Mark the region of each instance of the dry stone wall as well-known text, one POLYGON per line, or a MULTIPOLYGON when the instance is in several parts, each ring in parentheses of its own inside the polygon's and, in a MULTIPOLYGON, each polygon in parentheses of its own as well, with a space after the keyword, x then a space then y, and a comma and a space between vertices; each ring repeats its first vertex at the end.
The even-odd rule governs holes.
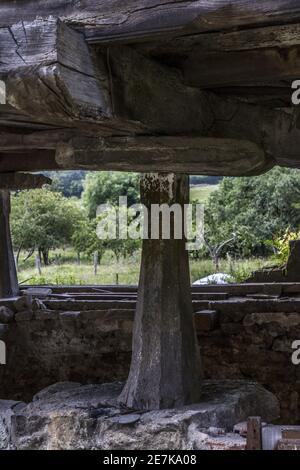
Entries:
MULTIPOLYGON (((134 315, 134 301, 109 301, 100 303, 96 301, 88 303, 73 301, 68 302, 31 300, 22 298, 15 301, 4 302, 0 309, 0 340, 5 342, 7 352, 6 365, 0 365, 0 399, 30 401, 36 392, 56 382, 71 381, 85 384, 124 381, 128 374, 131 355, 132 330, 134 315), (89 309, 83 310, 83 306, 89 309)), ((248 379, 257 381, 277 396, 281 407, 281 420, 286 423, 300 423, 300 366, 292 363, 292 343, 296 340, 300 340, 300 301, 296 298, 266 300, 232 297, 227 299, 214 301, 204 300, 194 302, 196 328, 200 346, 205 377, 209 379, 248 379)))

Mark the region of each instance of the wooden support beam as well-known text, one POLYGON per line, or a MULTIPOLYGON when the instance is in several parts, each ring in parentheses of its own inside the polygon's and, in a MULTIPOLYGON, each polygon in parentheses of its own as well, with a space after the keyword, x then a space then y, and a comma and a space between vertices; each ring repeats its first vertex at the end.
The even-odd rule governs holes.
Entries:
MULTIPOLYGON (((9 152, 10 161, 14 163, 14 170, 22 171, 29 170, 28 166, 41 169, 44 151, 55 153, 55 161, 58 168, 62 169, 111 170, 144 172, 148 171, 177 172, 187 172, 193 174, 226 175, 234 176, 242 174, 259 174, 272 166, 273 162, 265 157, 264 151, 255 144, 247 141, 230 139, 204 138, 174 137, 98 138, 84 136, 76 137, 68 131, 49 131, 22 135, 2 134, 0 146, 0 172, 6 170, 9 163, 5 157, 4 150, 9 152), (29 150, 34 150, 34 154, 29 158, 24 157, 18 160, 20 167, 16 169, 16 160, 22 151, 28 154, 29 150)), ((45 170, 50 162, 53 166, 53 160, 45 161, 45 170)))
POLYGON ((17 296, 19 291, 16 268, 11 239, 9 223, 10 205, 10 191, 0 189, 0 298, 7 298, 17 296))
POLYGON ((249 450, 262 450, 262 422, 260 417, 249 417, 247 423, 247 442, 246 449, 249 450))
POLYGON ((205 136, 212 123, 212 112, 208 107, 203 91, 184 86, 177 72, 144 57, 133 49, 126 47, 113 47, 106 51, 101 50, 96 57, 88 47, 81 34, 69 28, 59 21, 51 20, 47 21, 37 20, 33 23, 16 24, 2 33, 2 44, 0 36, 0 57, 4 56, 4 61, 0 65, 0 73, 5 81, 7 92, 7 104, 20 113, 28 116, 28 120, 50 125, 89 128, 93 124, 98 126, 94 131, 101 135, 144 134, 154 133, 167 134, 197 133, 205 136))
MULTIPOLYGON (((143 247, 137 306, 134 325, 132 362, 127 383, 120 397, 120 402, 128 407, 142 410, 170 408, 196 402, 200 397, 201 369, 193 319, 188 260, 188 253, 185 248, 185 240, 174 240, 174 228, 170 227, 172 235, 170 240, 163 240, 161 232, 158 240, 143 240, 143 247)), ((162 175, 156 173, 143 175, 141 186, 141 201, 150 209, 151 204, 178 204, 182 207, 188 203, 189 186, 188 177, 174 174, 162 175)))
POLYGON ((300 131, 297 127, 297 121, 292 113, 244 103, 228 99, 221 99, 214 94, 203 92, 206 100, 206 109, 211 109, 210 122, 209 137, 164 136, 156 137, 116 137, 104 138, 98 137, 93 128, 81 133, 72 129, 19 133, 2 132, 0 142, 0 172, 17 171, 34 171, 50 169, 77 169, 84 168, 92 170, 109 169, 128 171, 172 171, 209 174, 244 175, 257 174, 270 168, 276 163, 283 166, 300 167, 300 131))
POLYGON ((183 55, 187 55, 196 50, 204 55, 211 53, 225 53, 257 50, 275 48, 288 48, 296 46, 300 46, 300 23, 294 23, 281 24, 245 29, 240 29, 233 31, 228 31, 191 34, 170 39, 159 40, 146 43, 142 43, 134 46, 148 57, 166 56, 173 57, 183 55))
POLYGON ((58 164, 55 159, 55 151, 51 150, 25 150, 21 152, 12 152, 0 153, 0 173, 15 172, 45 171, 58 170, 63 169, 58 164))
POLYGON ((62 121, 70 122, 82 119, 94 121, 111 118, 110 100, 106 72, 101 69, 103 65, 98 61, 94 60, 83 36, 56 19, 52 18, 45 20, 38 19, 31 23, 22 22, 0 29, 0 76, 6 84, 6 103, 20 113, 30 116, 41 122, 48 123, 56 123, 62 121))
POLYGON ((68 23, 82 30, 90 42, 96 43, 104 43, 120 41, 127 42, 152 41, 155 35, 167 37, 195 32, 222 31, 250 27, 257 25, 269 25, 300 21, 300 8, 298 0, 234 0, 200 0, 196 1, 170 0, 116 0, 112 1, 102 0, 88 0, 80 3, 74 0, 53 0, 49 3, 42 0, 21 0, 13 3, 9 0, 2 0, 1 7, 0 28, 22 21, 32 21, 38 16, 44 18, 55 15, 68 23))
POLYGON ((16 191, 14 190, 35 189, 40 188, 44 185, 53 183, 51 179, 43 175, 34 174, 26 173, 0 173, 0 190, 9 190, 16 191))

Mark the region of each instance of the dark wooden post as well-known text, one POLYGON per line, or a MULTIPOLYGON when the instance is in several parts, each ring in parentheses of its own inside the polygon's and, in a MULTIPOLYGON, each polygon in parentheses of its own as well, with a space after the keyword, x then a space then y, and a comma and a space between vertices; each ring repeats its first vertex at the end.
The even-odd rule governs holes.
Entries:
POLYGON ((19 291, 15 261, 13 253, 10 230, 9 224, 10 204, 10 194, 9 190, 0 190, 0 298, 6 298, 18 295, 19 291))
MULTIPOLYGON (((131 367, 127 383, 119 399, 122 404, 135 409, 164 409, 196 402, 200 397, 201 374, 200 359, 194 327, 191 295, 188 254, 185 248, 185 239, 174 239, 174 232, 169 240, 164 240, 160 231, 159 239, 143 240, 143 247, 139 288, 133 335, 133 350, 131 367)), ((141 183, 141 201, 149 209, 151 204, 171 204, 178 203, 181 207, 188 202, 189 194, 188 176, 183 175, 144 174, 141 183)))

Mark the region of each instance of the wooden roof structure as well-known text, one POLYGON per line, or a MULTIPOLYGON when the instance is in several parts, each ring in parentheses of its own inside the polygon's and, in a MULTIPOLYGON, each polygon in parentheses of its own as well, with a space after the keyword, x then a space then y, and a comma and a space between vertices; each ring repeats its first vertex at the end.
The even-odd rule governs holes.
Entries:
MULTIPOLYGON (((148 208, 153 204, 180 205, 182 209, 189 200, 189 182, 186 174, 229 175, 258 175, 277 165, 300 168, 300 122, 297 109, 291 103, 292 81, 300 79, 300 0, 2 0, 0 4, 0 133, 0 297, 19 295, 19 290, 9 227, 9 189, 39 187, 47 180, 27 172, 71 169, 137 171, 145 174, 141 179, 141 200, 148 208)), ((201 366, 193 319, 188 258, 184 239, 166 238, 144 240, 135 320, 131 369, 120 400, 125 407, 141 410, 167 408, 196 402, 201 396, 201 366)))
POLYGON ((296 108, 291 105, 291 82, 300 77, 300 2, 296 0, 202 0, 195 1, 173 0, 2 0, 0 7, 0 79, 6 84, 6 103, 0 106, 0 172, 65 169, 105 169, 133 171, 175 171, 214 175, 254 175, 268 170, 275 164, 300 168, 299 142, 300 138, 296 108))

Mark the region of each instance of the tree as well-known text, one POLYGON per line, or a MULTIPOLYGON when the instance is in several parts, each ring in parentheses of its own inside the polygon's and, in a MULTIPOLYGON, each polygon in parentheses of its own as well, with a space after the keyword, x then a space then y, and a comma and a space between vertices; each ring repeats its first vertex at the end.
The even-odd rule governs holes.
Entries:
POLYGON ((84 188, 84 182, 87 172, 85 171, 64 171, 56 172, 52 171, 50 172, 46 172, 45 175, 50 177, 52 180, 51 190, 55 192, 61 192, 64 196, 69 198, 72 197, 80 198, 84 188))
POLYGON ((100 204, 104 204, 108 202, 114 205, 117 205, 119 201, 119 196, 127 196, 129 205, 136 204, 139 200, 139 177, 136 173, 111 172, 105 171, 107 172, 101 172, 89 173, 86 178, 84 187, 83 198, 84 204, 87 209, 89 217, 92 218, 96 216, 97 208, 100 204))
POLYGON ((224 178, 218 190, 211 194, 206 208, 205 217, 206 237, 211 245, 216 245, 231 237, 232 233, 236 233, 236 240, 232 245, 232 249, 238 256, 265 255, 270 253, 270 246, 264 242, 283 233, 288 229, 295 231, 299 230, 300 219, 300 171, 276 167, 264 175, 255 177, 224 178))
POLYGON ((46 188, 18 192, 12 198, 12 205, 11 224, 14 247, 19 253, 21 249, 27 249, 32 251, 37 250, 45 265, 49 265, 49 251, 70 243, 76 223, 80 221, 84 217, 84 213, 78 202, 73 199, 66 199, 60 193, 56 193, 46 188))
POLYGON ((83 252, 89 256, 98 251, 98 258, 100 263, 101 259, 107 247, 106 241, 99 239, 96 232, 97 220, 95 219, 90 220, 87 218, 80 221, 75 225, 74 232, 72 236, 72 245, 76 251, 78 255, 78 259, 80 259, 80 256, 83 252))

